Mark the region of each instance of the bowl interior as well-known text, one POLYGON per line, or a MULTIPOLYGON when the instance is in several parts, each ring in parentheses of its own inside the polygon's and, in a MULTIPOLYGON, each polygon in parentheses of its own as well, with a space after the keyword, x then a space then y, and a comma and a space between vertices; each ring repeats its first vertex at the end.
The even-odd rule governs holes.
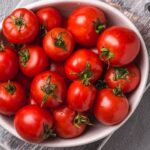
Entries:
MULTIPOLYGON (((58 138, 43 142, 40 145, 51 147, 63 147, 76 146, 85 144, 90 143, 103 138, 110 134, 116 130, 129 118, 136 108, 139 103, 144 91, 144 89, 146 85, 148 74, 148 67, 149 69, 148 62, 148 56, 146 48, 143 40, 140 34, 136 28, 124 15, 114 8, 102 2, 95 0, 68 0, 70 1, 62 0, 54 0, 56 1, 46 0, 48 1, 37 2, 30 5, 24 7, 31 9, 35 11, 40 8, 50 6, 52 6, 56 8, 60 11, 63 16, 67 16, 77 7, 81 5, 92 5, 97 7, 101 9, 106 13, 107 19, 111 25, 119 25, 124 26, 130 28, 136 32, 139 37, 141 41, 141 52, 139 56, 139 58, 137 62, 140 69, 142 73, 141 75, 141 79, 140 83, 138 87, 129 97, 129 101, 131 108, 128 116, 121 124, 113 126, 105 126, 97 122, 95 122, 93 127, 89 128, 84 134, 77 138, 69 139, 62 139, 58 138)), ((13 119, 11 119, 7 117, 1 115, 0 119, 1 125, 14 135, 20 138, 21 138, 16 132, 13 126, 13 119)))

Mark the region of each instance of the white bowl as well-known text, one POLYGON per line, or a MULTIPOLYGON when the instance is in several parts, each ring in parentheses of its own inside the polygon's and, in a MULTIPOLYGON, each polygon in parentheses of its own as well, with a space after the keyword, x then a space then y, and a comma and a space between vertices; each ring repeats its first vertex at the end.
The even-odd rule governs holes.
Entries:
MULTIPOLYGON (((101 139, 107 136, 118 129, 120 127, 129 119, 137 107, 142 97, 147 82, 149 66, 148 55, 147 50, 145 44, 141 35, 133 23, 119 11, 111 6, 107 4, 100 1, 94 0, 48 0, 44 1, 41 1, 33 3, 29 5, 25 6, 25 8, 36 10, 43 7, 51 6, 55 7, 60 10, 63 15, 67 16, 72 10, 81 5, 87 4, 95 6, 103 10, 105 13, 107 17, 109 22, 114 25, 119 25, 124 26, 130 28, 134 31, 135 31, 141 41, 141 51, 140 58, 138 61, 138 65, 141 71, 141 80, 139 85, 137 89, 131 94, 129 98, 130 108, 131 108, 129 113, 127 117, 123 122, 118 125, 112 126, 105 126, 97 122, 95 123, 93 127, 92 127, 82 135, 79 137, 71 139, 63 139, 57 138, 53 140, 46 141, 40 144, 40 145, 50 147, 66 147, 82 145, 90 143, 101 139)), ((14 128, 12 120, 9 118, 1 115, 0 119, 0 123, 4 128, 17 137, 21 139, 22 139, 17 133, 14 128)))

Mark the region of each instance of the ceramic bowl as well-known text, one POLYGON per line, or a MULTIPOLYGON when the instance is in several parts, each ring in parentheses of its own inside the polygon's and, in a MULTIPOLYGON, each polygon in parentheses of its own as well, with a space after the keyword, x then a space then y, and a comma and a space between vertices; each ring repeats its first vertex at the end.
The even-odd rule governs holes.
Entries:
MULTIPOLYGON (((133 30, 138 36, 141 42, 141 49, 139 57, 137 62, 141 72, 141 80, 139 85, 137 89, 129 96, 130 110, 130 111, 126 119, 121 123, 117 125, 113 126, 105 126, 97 122, 95 122, 93 127, 89 128, 84 134, 76 138, 70 139, 64 139, 58 138, 46 141, 40 144, 40 145, 50 147, 64 147, 77 146, 87 144, 101 139, 107 136, 115 131, 125 123, 131 116, 137 107, 139 103, 141 100, 147 82, 149 66, 148 55, 147 50, 145 44, 141 35, 133 23, 119 11, 108 4, 105 3, 100 1, 94 0, 48 0, 44 1, 41 1, 33 3, 24 7, 35 11, 39 9, 40 8, 42 8, 50 6, 54 7, 60 10, 61 14, 65 16, 69 15, 76 7, 83 5, 91 5, 101 9, 106 13, 107 19, 110 23, 112 25, 119 25, 127 27, 133 30)), ((12 119, 9 118, 1 115, 0 118, 0 123, 4 128, 17 137, 21 139, 22 139, 17 133, 14 128, 12 119)))

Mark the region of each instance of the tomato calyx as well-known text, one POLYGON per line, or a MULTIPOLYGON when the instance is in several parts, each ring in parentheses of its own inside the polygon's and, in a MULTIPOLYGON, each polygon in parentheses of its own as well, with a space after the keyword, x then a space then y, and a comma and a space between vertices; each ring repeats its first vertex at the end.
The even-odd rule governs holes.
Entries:
POLYGON ((19 51, 23 46, 23 44, 17 44, 11 43, 10 46, 16 50, 19 51))
POLYGON ((86 63, 86 66, 84 70, 80 73, 73 73, 71 74, 77 75, 84 85, 86 86, 90 85, 90 80, 93 75, 93 74, 90 69, 90 63, 86 63))
POLYGON ((15 93, 16 89, 16 88, 12 83, 11 84, 9 80, 5 88, 7 91, 8 92, 12 95, 15 93))
POLYGON ((101 90, 99 89, 107 88, 109 86, 105 83, 107 82, 104 80, 99 79, 95 84, 96 89, 101 90))
POLYGON ((113 79, 115 80, 113 81, 117 81, 118 79, 122 79, 126 80, 126 76, 129 75, 129 71, 125 68, 121 67, 120 68, 116 67, 114 67, 115 74, 113 79))
POLYGON ((98 34, 106 28, 106 25, 101 23, 99 18, 97 18, 97 20, 93 22, 95 27, 95 32, 98 34))
POLYGON ((54 45, 57 47, 59 47, 66 51, 67 51, 66 46, 66 44, 64 40, 63 39, 62 34, 66 34, 64 32, 60 32, 56 38, 53 39, 55 40, 54 45))
POLYGON ((0 42, 0 52, 3 52, 5 48, 4 44, 2 43, 4 42, 0 42))
POLYGON ((56 137, 56 134, 52 131, 54 130, 50 128, 48 124, 44 124, 43 127, 44 131, 42 135, 43 140, 44 140, 50 137, 56 137))
POLYGON ((114 54, 107 48, 103 47, 102 49, 101 47, 101 54, 99 56, 102 61, 106 62, 107 60, 108 64, 109 67, 110 63, 110 59, 114 57, 114 54))
POLYGON ((113 94, 117 96, 121 96, 124 97, 124 93, 123 95, 120 85, 119 87, 115 87, 113 90, 113 94))
POLYGON ((51 81, 51 76, 48 76, 46 80, 46 81, 45 85, 41 87, 41 89, 45 94, 42 100, 41 107, 43 107, 45 103, 46 102, 49 95, 56 99, 59 103, 60 102, 62 101, 57 97, 55 93, 55 88, 56 90, 57 86, 56 84, 52 84, 50 83, 51 81))
POLYGON ((48 32, 46 26, 47 25, 40 25, 40 33, 39 33, 41 37, 44 37, 47 33, 48 32))
POLYGON ((16 27, 17 27, 18 31, 20 31, 22 26, 25 26, 25 22, 22 15, 19 17, 11 16, 12 20, 13 20, 16 27))
POLYGON ((80 128, 80 125, 84 124, 89 125, 94 125, 90 122, 89 118, 79 113, 78 112, 73 121, 73 123, 76 127, 80 128))
POLYGON ((25 49, 18 52, 18 53, 21 58, 20 62, 25 68, 26 66, 26 64, 30 58, 29 50, 27 49, 25 49))

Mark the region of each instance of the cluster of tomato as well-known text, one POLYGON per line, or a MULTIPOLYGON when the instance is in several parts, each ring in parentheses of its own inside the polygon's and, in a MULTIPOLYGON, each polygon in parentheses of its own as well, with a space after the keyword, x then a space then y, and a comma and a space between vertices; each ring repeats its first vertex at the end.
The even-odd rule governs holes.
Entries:
POLYGON ((98 121, 106 125, 113 125, 121 122, 127 116, 129 109, 129 102, 124 94, 133 91, 137 86, 140 80, 140 73, 138 68, 132 62, 136 57, 140 49, 140 42, 136 34, 131 30, 127 28, 119 26, 106 27, 106 19, 102 10, 92 6, 81 6, 72 12, 67 19, 62 17, 59 11, 51 7, 41 9, 34 13, 30 10, 23 8, 17 9, 4 19, 2 27, 3 34, 10 44, 6 46, 1 41, 0 48, 0 113, 8 116, 15 115, 14 120, 14 125, 19 135, 29 141, 36 142, 40 142, 51 136, 55 136, 55 132, 59 136, 65 138, 72 138, 81 135, 85 130, 87 125, 92 125, 89 118, 89 114, 93 114, 98 121))

